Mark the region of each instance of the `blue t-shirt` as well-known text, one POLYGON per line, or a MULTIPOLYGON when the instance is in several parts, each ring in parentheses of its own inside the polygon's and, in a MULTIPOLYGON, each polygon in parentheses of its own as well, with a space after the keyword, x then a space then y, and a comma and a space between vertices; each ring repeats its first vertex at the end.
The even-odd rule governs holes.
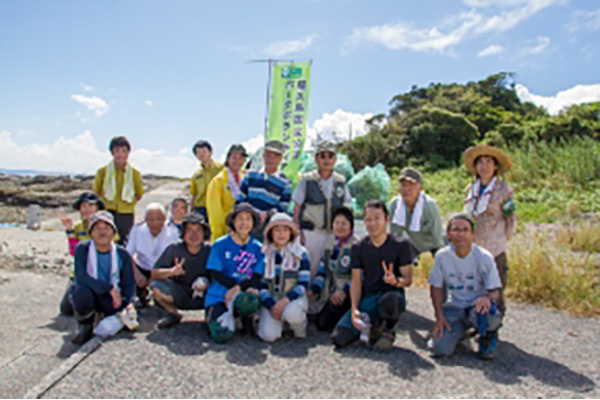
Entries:
POLYGON ((97 252, 97 272, 98 280, 109 283, 111 282, 110 278, 111 274, 112 261, 111 252, 97 252))
MULTIPOLYGON (((215 270, 239 283, 251 278, 253 274, 264 274, 264 259, 261 250, 261 243, 255 239, 251 239, 248 244, 243 245, 239 245, 232 240, 231 235, 220 237, 212 246, 211 251, 207 264, 207 270, 215 270)), ((205 301, 205 308, 220 302, 224 302, 224 296, 228 289, 219 283, 213 280, 207 290, 205 301)))

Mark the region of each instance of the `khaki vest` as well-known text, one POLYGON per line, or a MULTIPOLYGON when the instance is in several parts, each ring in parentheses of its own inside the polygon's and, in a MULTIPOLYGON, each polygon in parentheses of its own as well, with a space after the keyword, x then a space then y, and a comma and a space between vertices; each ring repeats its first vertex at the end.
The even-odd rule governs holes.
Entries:
POLYGON ((345 177, 333 171, 333 181, 331 196, 328 200, 325 195, 320 177, 317 170, 315 170, 305 175, 306 187, 306 194, 304 203, 302 205, 300 217, 301 225, 302 229, 312 230, 317 229, 331 231, 331 218, 332 212, 337 208, 343 206, 345 195, 345 177))

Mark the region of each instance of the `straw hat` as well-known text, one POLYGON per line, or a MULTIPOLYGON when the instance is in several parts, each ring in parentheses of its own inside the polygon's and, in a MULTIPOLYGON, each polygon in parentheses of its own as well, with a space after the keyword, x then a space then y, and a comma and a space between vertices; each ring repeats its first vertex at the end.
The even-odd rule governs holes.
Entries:
POLYGON ((487 145, 476 145, 478 146, 473 146, 466 149, 463 155, 463 162, 469 173, 474 175, 476 174, 475 161, 479 156, 488 156, 493 158, 497 161, 499 173, 504 173, 508 171, 512 168, 512 161, 506 153, 499 148, 487 145))
POLYGON ((286 226, 291 229, 292 234, 291 241, 294 241, 300 234, 297 225, 293 221, 291 217, 284 213, 275 213, 271 218, 268 224, 264 230, 264 241, 267 242, 269 241, 268 236, 270 231, 277 226, 286 226))

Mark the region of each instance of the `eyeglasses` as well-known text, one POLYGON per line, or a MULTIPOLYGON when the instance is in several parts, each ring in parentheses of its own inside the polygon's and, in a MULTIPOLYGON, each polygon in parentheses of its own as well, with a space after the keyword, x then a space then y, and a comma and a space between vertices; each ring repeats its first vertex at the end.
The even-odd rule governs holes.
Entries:
POLYGON ((463 228, 461 229, 457 228, 453 228, 449 230, 451 231, 449 232, 458 233, 466 233, 471 232, 471 229, 469 228, 463 228))
POLYGON ((335 157, 335 153, 329 152, 321 152, 323 153, 319 153, 319 157, 323 159, 330 158, 330 159, 335 157))

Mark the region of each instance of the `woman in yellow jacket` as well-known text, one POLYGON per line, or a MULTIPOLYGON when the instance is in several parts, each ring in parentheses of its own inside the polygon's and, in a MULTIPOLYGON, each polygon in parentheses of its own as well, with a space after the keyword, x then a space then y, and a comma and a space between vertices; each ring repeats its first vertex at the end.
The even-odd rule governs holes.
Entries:
POLYGON ((207 209, 211 232, 211 241, 213 242, 220 237, 227 234, 227 227, 226 220, 227 216, 233 209, 240 191, 240 187, 243 177, 242 166, 244 165, 247 155, 246 150, 242 144, 234 144, 228 150, 224 169, 212 179, 207 190, 207 209))

